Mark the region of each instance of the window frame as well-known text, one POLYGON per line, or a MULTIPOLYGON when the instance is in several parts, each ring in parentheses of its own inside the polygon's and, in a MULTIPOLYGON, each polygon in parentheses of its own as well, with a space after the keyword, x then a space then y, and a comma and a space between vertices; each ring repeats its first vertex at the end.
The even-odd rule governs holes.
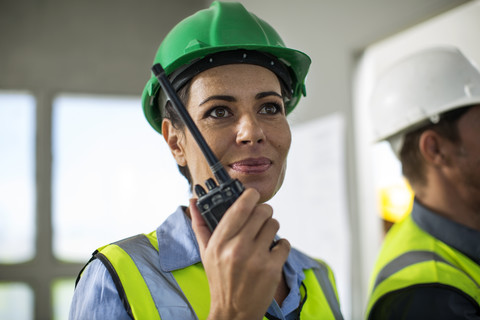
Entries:
POLYGON ((27 284, 33 291, 33 311, 34 319, 50 319, 54 318, 53 295, 52 289, 55 280, 69 278, 75 278, 83 266, 82 263, 67 262, 61 261, 54 256, 52 240, 53 236, 52 223, 52 167, 53 163, 52 154, 52 117, 54 94, 28 91, 36 101, 35 110, 35 138, 34 142, 35 154, 34 176, 35 184, 35 227, 36 233, 33 259, 22 263, 0 264, 0 282, 11 283, 17 282, 27 284))

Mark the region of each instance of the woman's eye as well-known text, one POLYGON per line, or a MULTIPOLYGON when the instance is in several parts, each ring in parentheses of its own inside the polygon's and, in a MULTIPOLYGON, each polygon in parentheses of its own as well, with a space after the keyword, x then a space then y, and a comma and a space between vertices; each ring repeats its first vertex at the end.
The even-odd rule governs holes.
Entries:
POLYGON ((231 115, 230 111, 225 108, 221 107, 218 107, 211 110, 208 115, 214 118, 225 118, 230 116, 231 115))
POLYGON ((275 114, 280 112, 281 111, 281 107, 279 105, 275 104, 266 104, 264 105, 263 105, 259 112, 259 113, 264 114, 275 114))

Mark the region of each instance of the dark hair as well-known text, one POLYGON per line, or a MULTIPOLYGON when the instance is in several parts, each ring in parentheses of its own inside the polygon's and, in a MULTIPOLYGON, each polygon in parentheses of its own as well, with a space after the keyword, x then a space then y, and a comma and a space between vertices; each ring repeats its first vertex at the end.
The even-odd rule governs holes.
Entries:
POLYGON ((447 112, 441 115, 439 121, 436 123, 431 123, 406 134, 404 140, 400 153, 400 160, 402 164, 402 170, 403 174, 409 181, 413 185, 424 186, 426 183, 426 178, 424 170, 425 163, 419 148, 419 143, 422 133, 428 130, 434 130, 436 133, 454 143, 459 142, 460 141, 457 123, 461 116, 467 112, 471 106, 465 106, 447 112))
MULTIPOLYGON (((174 128, 183 131, 185 127, 185 125, 174 109, 172 104, 169 99, 163 107, 160 103, 160 111, 164 119, 169 119, 171 123, 174 128)), ((191 81, 188 81, 182 88, 178 90, 177 94, 184 105, 186 105, 189 97, 189 94, 191 81)), ((183 166, 177 165, 180 172, 187 180, 191 188, 192 186, 192 181, 191 174, 189 170, 188 166, 183 166)))

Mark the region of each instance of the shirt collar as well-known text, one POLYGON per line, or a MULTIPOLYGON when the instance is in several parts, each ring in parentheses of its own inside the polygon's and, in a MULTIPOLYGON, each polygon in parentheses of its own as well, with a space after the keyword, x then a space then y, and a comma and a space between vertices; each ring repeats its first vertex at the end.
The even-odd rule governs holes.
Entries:
POLYGON ((185 207, 179 206, 176 211, 167 218, 157 229, 157 236, 159 248, 159 252, 160 266, 162 270, 168 272, 190 266, 201 261, 198 244, 191 225, 191 221, 185 213, 185 207))
POLYGON ((430 210, 415 200, 412 211, 412 218, 418 226, 431 235, 450 246, 462 252, 473 260, 478 264, 480 264, 480 232, 463 225, 457 223, 430 210))
MULTIPOLYGON (((161 226, 156 229, 159 248, 160 267, 165 271, 171 271, 187 267, 201 261, 198 244, 191 225, 191 221, 185 213, 185 207, 180 206, 173 214, 169 216, 161 226)), ((316 265, 315 261, 296 250, 292 248, 286 263, 286 267, 292 271, 301 271, 301 282, 303 279, 303 270, 312 268, 316 265)))

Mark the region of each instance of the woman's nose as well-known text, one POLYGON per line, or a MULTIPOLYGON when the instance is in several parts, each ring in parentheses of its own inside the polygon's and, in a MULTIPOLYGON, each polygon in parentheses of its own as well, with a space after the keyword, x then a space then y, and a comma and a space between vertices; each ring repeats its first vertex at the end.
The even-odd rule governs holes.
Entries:
POLYGON ((264 131, 260 123, 252 116, 246 116, 241 119, 238 125, 237 138, 237 143, 244 144, 250 144, 261 143, 265 141, 265 136, 264 131))

